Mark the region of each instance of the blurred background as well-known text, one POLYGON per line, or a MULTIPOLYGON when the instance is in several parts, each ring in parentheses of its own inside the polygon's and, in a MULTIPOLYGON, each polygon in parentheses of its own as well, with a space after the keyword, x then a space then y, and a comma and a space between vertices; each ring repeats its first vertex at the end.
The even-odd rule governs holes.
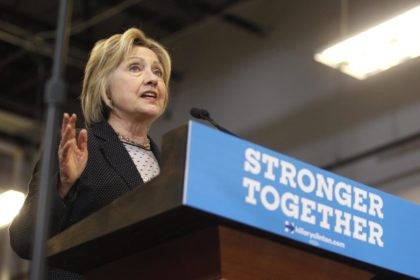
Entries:
MULTIPOLYGON (((352 36, 420 4, 418 0, 142 0, 75 0, 73 4, 70 41, 65 78, 68 88, 64 111, 80 114, 79 99, 84 65, 90 50, 97 40, 121 32, 132 26, 140 27, 147 34, 165 45, 173 57, 173 74, 170 87, 170 104, 166 113, 154 126, 152 136, 159 142, 163 134, 186 123, 190 118, 190 107, 205 107, 217 122, 245 139, 398 196, 416 203, 420 203, 420 58, 415 58, 362 80, 357 79, 313 60, 315 53, 345 38, 352 36)), ((51 75, 54 40, 59 1, 0 0, 0 194, 12 190, 26 192, 33 165, 42 144, 45 107, 43 103, 45 82, 51 75)), ((13 279, 26 279, 28 264, 20 259, 10 250, 7 223, 0 227, 0 280, 13 279)))

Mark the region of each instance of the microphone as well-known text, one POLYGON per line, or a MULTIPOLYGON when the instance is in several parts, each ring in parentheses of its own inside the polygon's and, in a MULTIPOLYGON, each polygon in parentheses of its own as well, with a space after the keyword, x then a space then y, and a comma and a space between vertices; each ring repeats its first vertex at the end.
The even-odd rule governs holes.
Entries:
POLYGON ((205 109, 195 108, 191 108, 190 113, 194 118, 205 120, 209 122, 215 127, 219 130, 236 137, 240 138, 240 137, 221 126, 217 123, 210 117, 210 113, 205 109))

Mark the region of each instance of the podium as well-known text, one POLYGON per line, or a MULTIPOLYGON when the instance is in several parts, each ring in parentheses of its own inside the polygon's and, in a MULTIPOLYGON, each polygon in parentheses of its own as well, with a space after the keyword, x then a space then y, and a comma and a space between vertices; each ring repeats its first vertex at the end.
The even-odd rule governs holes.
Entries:
MULTIPOLYGON (((172 131, 164 136, 162 143, 162 155, 161 174, 150 182, 126 194, 52 238, 47 243, 48 265, 84 274, 87 279, 317 279, 372 279, 378 274, 385 279, 405 279, 406 273, 344 253, 338 253, 323 247, 324 237, 304 242, 300 240, 303 228, 296 225, 300 222, 289 217, 284 218, 279 211, 267 211, 277 215, 285 225, 281 224, 281 232, 269 228, 276 221, 259 214, 262 210, 249 203, 250 189, 241 175, 237 176, 225 165, 240 160, 239 170, 244 170, 243 153, 238 154, 235 148, 225 151, 223 145, 229 146, 231 140, 234 147, 256 145, 229 135, 219 132, 195 122, 190 123, 172 131), (231 188, 245 193, 237 202, 228 200, 235 195, 231 188), (221 152, 218 156, 211 147, 221 152), (221 189, 222 195, 216 194, 221 189), (241 218, 244 211, 246 218, 241 218)), ((275 204, 275 196, 262 197, 270 208, 275 204)), ((251 157, 248 163, 252 169, 255 157, 251 157)))

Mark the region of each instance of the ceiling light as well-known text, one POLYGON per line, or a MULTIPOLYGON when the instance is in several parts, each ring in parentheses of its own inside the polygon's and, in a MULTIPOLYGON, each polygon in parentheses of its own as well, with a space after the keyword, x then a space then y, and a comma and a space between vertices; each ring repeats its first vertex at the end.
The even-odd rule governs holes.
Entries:
POLYGON ((25 195, 21 192, 16 191, 12 190, 10 190, 0 194, 0 227, 2 227, 9 224, 13 219, 19 212, 23 204, 25 197, 25 195))
POLYGON ((338 69, 347 74, 361 80, 397 65, 405 61, 416 57, 420 55, 420 6, 417 7, 376 26, 325 49, 314 55, 315 60, 334 68, 338 69))

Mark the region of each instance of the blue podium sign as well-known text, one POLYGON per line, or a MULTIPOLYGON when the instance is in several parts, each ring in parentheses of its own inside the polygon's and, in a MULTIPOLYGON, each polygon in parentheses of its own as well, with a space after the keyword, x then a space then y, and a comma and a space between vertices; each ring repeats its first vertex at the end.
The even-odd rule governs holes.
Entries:
POLYGON ((420 206, 410 202, 290 157, 218 131, 198 123, 190 121, 189 128, 183 204, 284 237, 380 267, 413 277, 420 278, 420 206))

